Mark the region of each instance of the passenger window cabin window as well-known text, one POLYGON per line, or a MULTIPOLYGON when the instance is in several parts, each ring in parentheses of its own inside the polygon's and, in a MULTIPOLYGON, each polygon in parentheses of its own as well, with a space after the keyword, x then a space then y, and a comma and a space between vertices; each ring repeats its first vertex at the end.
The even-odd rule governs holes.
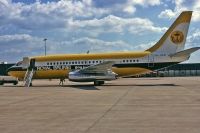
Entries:
POLYGON ((71 64, 74 64, 74 62, 71 62, 71 64))
POLYGON ((52 65, 52 62, 49 64, 52 65))
POLYGON ((49 62, 47 62, 47 65, 49 65, 49 62))
POLYGON ((138 58, 137 61, 138 62, 139 62, 138 58))
POLYGON ((132 60, 129 61, 132 62, 132 60))
POLYGON ((53 64, 55 65, 57 63, 54 62, 53 64))
POLYGON ((98 63, 98 61, 95 62, 98 63))
POLYGON ((95 62, 96 61, 93 61, 93 65, 95 62))

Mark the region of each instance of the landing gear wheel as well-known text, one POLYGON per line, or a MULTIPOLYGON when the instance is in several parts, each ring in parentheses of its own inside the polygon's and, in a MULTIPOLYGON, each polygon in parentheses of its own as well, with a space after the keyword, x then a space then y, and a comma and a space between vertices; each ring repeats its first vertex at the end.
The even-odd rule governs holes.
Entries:
POLYGON ((18 83, 19 82, 14 82, 13 85, 17 85, 18 83))
POLYGON ((105 82, 103 81, 94 81, 94 85, 97 86, 103 85, 105 82))
POLYGON ((30 87, 32 87, 32 83, 30 83, 30 87))

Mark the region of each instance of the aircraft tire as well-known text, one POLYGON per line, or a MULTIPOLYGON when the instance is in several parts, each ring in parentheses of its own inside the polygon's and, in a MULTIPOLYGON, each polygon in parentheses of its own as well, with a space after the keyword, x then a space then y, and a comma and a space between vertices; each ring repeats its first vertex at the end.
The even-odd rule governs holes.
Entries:
POLYGON ((97 86, 103 85, 105 82, 103 81, 94 81, 94 85, 97 86))

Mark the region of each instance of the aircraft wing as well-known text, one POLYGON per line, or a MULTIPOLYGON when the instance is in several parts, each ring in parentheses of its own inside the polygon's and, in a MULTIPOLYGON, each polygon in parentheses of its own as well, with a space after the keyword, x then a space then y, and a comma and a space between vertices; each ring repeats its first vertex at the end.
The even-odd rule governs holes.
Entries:
POLYGON ((82 73, 105 73, 109 71, 109 69, 110 71, 114 63, 114 61, 107 61, 103 62, 103 63, 91 66, 88 67, 80 70, 77 70, 77 72, 82 73))

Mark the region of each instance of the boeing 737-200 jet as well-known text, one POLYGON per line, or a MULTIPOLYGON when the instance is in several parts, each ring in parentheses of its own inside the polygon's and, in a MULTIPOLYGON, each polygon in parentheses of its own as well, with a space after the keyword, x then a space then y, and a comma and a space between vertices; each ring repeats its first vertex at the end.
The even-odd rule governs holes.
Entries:
POLYGON ((17 78, 25 81, 25 86, 29 86, 32 85, 32 79, 59 79, 63 80, 67 77, 70 81, 79 82, 94 82, 94 85, 100 85, 104 84, 104 81, 108 81, 117 79, 118 77, 122 77, 131 76, 148 73, 152 71, 157 70, 188 60, 191 54, 200 48, 200 47, 195 47, 188 49, 184 50, 187 35, 192 14, 192 11, 183 11, 171 26, 156 44, 148 49, 144 51, 138 52, 120 52, 88 54, 74 54, 52 55, 42 56, 28 57, 24 57, 22 61, 18 62, 17 64, 12 67, 8 69, 8 74, 17 78))

